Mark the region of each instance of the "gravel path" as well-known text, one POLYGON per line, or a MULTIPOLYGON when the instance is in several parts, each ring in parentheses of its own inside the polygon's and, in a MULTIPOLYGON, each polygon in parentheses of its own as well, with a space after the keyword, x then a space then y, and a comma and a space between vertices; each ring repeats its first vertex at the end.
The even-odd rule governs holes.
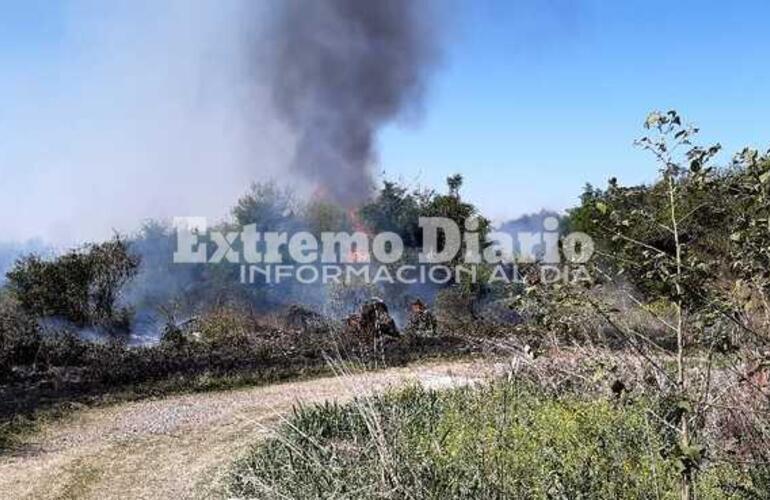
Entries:
POLYGON ((33 498, 155 499, 160 498, 216 498, 221 490, 221 480, 229 464, 261 435, 268 433, 295 404, 348 399, 355 395, 413 382, 418 382, 430 387, 461 385, 484 379, 496 371, 494 366, 483 362, 460 361, 422 364, 407 367, 238 390, 177 396, 78 411, 65 421, 47 426, 28 440, 21 454, 0 457, 0 499, 33 498))

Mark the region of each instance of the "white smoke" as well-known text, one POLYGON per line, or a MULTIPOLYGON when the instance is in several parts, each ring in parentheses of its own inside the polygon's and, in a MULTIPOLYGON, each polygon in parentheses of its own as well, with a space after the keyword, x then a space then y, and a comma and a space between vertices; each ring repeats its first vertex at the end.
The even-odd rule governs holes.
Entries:
POLYGON ((188 0, 111 2, 77 0, 68 4, 62 29, 44 53, 24 60, 0 61, 0 194, 0 240, 24 240, 38 236, 61 245, 109 237, 113 230, 132 231, 142 219, 190 215, 222 216, 252 180, 274 178, 284 171, 292 149, 292 139, 273 117, 265 89, 257 83, 259 67, 250 60, 263 16, 255 2, 235 0, 225 2, 188 0))

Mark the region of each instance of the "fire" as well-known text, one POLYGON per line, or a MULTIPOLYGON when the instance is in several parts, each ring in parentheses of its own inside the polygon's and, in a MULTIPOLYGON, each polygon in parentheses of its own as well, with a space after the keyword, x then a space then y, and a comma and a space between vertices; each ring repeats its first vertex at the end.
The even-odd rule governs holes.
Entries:
MULTIPOLYGON (((372 233, 364 222, 360 218, 358 212, 358 208, 348 208, 346 211, 348 220, 350 221, 352 233, 365 233, 370 240, 372 233)), ((370 262, 370 253, 367 244, 366 248, 360 248, 355 245, 347 255, 347 262, 356 263, 366 263, 370 262)), ((328 188, 319 183, 314 189, 311 195, 311 199, 318 202, 324 202, 333 203, 328 188)))
MULTIPOLYGON (((371 232, 364 222, 360 219, 357 209, 352 208, 348 210, 348 217, 351 222, 351 225, 354 232, 358 232, 366 234, 368 238, 371 236, 371 232)), ((355 263, 368 263, 370 260, 370 256, 367 248, 363 249, 356 247, 354 251, 351 246, 351 250, 348 256, 349 261, 355 263)))

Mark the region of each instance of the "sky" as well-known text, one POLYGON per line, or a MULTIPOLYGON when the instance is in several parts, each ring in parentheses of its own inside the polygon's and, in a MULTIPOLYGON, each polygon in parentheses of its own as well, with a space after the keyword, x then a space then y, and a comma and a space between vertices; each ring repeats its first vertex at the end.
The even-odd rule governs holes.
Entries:
POLYGON ((574 205, 586 181, 602 187, 612 175, 629 184, 654 180, 656 166, 632 144, 643 132, 643 122, 649 111, 675 109, 702 129, 702 141, 723 143, 725 163, 735 151, 749 145, 763 150, 770 146, 770 65, 766 64, 770 43, 766 22, 770 15, 770 2, 664 1, 531 1, 459 2, 459 18, 442 72, 436 77, 422 123, 417 128, 389 128, 382 139, 383 167, 389 174, 409 179, 418 176, 426 185, 439 185, 447 172, 462 172, 466 178, 464 192, 496 220, 543 207, 560 210, 574 205))
MULTIPOLYGON (((544 208, 562 210, 574 205, 586 181, 601 186, 613 175, 624 183, 648 182, 655 177, 655 165, 632 145, 648 111, 675 109, 702 129, 703 142, 721 142, 730 154, 747 145, 765 150, 769 145, 770 36, 766 27, 770 3, 759 1, 711 2, 678 1, 436 0, 441 12, 443 58, 430 83, 422 114, 387 126, 379 136, 377 174, 441 190, 446 176, 458 172, 465 175, 464 195, 496 222, 544 208)), ((224 213, 250 181, 278 177, 291 142, 258 89, 242 83, 260 68, 244 58, 243 40, 260 43, 247 32, 253 26, 242 21, 246 1, 163 0, 107 1, 0 0, 0 240, 22 240, 38 237, 60 244, 108 236, 112 230, 129 231, 145 218, 224 213)))

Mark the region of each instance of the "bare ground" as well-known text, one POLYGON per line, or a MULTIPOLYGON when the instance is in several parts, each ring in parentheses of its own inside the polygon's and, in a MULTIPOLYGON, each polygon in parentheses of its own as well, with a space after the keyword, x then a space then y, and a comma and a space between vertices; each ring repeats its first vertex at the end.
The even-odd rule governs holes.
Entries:
POLYGON ((433 387, 460 385, 483 380, 495 372, 495 366, 488 362, 454 361, 433 363, 231 391, 184 395, 77 411, 66 420, 47 425, 28 439, 19 452, 0 457, 0 499, 33 498, 92 498, 97 499, 216 498, 221 496, 222 480, 229 464, 251 444, 267 433, 298 403, 308 404, 332 400, 343 401, 356 395, 414 382, 433 387))

